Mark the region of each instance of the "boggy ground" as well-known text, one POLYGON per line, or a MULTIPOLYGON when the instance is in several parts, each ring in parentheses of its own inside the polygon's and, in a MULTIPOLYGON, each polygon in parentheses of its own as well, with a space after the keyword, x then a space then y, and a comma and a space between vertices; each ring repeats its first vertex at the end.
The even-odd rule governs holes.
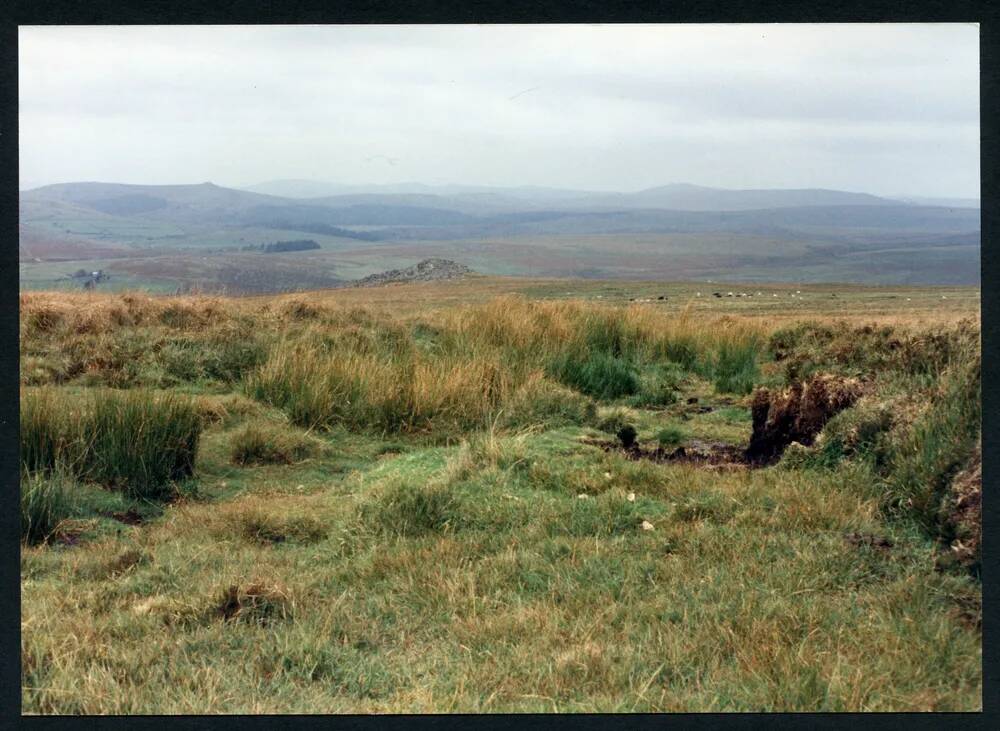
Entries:
MULTIPOLYGON (((310 295, 280 300, 89 298, 86 310, 71 298, 32 295, 22 299, 22 408, 37 409, 41 391, 68 402, 102 390, 189 398, 203 419, 193 476, 153 499, 103 485, 97 471, 69 477, 73 500, 42 540, 27 539, 22 551, 22 698, 26 713, 975 710, 981 707, 980 586, 971 565, 978 450, 978 330, 973 324, 899 325, 889 331, 818 321, 775 328, 748 321, 663 317, 653 307, 501 300, 458 311, 450 305, 379 314, 310 295), (751 405, 761 384, 778 394, 816 372, 860 381, 864 395, 826 423, 812 446, 790 445, 773 464, 730 467, 697 454, 744 455, 752 434, 751 405), (629 426, 635 443, 623 450, 620 435, 629 426), (893 338, 900 344, 889 355, 876 346, 893 338), (337 365, 347 358, 367 379, 337 365)), ((54 427, 36 418, 38 445, 54 427)))

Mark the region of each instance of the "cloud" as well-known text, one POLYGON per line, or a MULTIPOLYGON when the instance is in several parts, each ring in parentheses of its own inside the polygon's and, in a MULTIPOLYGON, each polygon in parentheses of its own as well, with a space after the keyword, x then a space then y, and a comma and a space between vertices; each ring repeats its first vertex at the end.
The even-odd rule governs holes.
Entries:
POLYGON ((978 196, 979 165, 978 27, 974 25, 337 26, 21 27, 19 34, 21 180, 36 183, 89 179, 135 182, 214 182, 237 185, 288 176, 363 183, 426 181, 630 190, 679 180, 728 187, 840 187, 886 194, 978 196), (393 165, 372 163, 379 156, 397 161, 393 165))

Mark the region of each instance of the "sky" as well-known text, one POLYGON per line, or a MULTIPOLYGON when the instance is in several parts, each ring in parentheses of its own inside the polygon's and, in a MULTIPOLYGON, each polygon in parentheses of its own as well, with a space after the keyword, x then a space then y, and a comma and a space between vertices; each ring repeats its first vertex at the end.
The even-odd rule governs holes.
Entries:
POLYGON ((408 182, 505 186, 534 185, 590 190, 630 191, 677 182, 729 188, 830 188, 886 195, 979 197, 979 30, 976 24, 755 25, 313 26, 53 26, 19 28, 20 188, 81 180, 150 184, 213 183, 236 187, 277 179, 305 179, 364 185, 408 182))

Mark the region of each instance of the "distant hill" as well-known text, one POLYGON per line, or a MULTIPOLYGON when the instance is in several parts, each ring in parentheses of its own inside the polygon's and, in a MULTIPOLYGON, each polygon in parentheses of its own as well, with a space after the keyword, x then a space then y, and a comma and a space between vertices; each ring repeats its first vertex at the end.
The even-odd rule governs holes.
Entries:
POLYGON ((532 200, 548 201, 555 200, 566 200, 588 195, 586 191, 535 186, 520 186, 508 187, 465 185, 431 185, 420 183, 353 185, 333 182, 299 179, 287 179, 268 181, 243 187, 242 190, 276 196, 295 198, 313 198, 354 195, 385 195, 486 196, 497 196, 521 201, 532 200))
POLYGON ((484 274, 545 274, 549 276, 765 278, 779 280, 979 283, 980 209, 957 205, 928 205, 836 190, 733 190, 678 184, 629 193, 602 193, 533 187, 435 186, 416 185, 352 187, 366 191, 307 197, 290 197, 213 185, 136 185, 83 182, 44 186, 19 193, 19 246, 23 287, 63 282, 76 268, 109 270, 116 286, 211 287, 215 285, 257 292, 348 281, 432 256, 465 261, 484 274), (305 240, 304 233, 317 247, 294 252, 265 250, 273 242, 305 240))
POLYGON ((454 206, 466 206, 478 203, 496 208, 555 206, 562 208, 624 209, 649 208, 690 211, 748 210, 807 206, 854 205, 899 205, 900 201, 874 196, 870 194, 818 189, 733 190, 684 184, 671 184, 628 193, 598 192, 530 186, 508 187, 444 185, 436 186, 414 183, 356 186, 305 180, 277 180, 250 186, 245 190, 276 196, 324 200, 327 204, 336 205, 339 199, 371 202, 391 197, 404 196, 417 205, 449 206, 441 204, 445 198, 454 206))
POLYGON ((602 195, 590 194, 568 202, 575 207, 608 208, 651 208, 686 211, 731 211, 814 206, 898 205, 900 202, 862 193, 817 189, 730 190, 685 184, 672 184, 648 189, 639 192, 602 195))
POLYGON ((50 185, 19 193, 21 201, 59 201, 89 208, 114 215, 161 212, 175 214, 180 211, 201 212, 227 212, 281 200, 269 196, 227 188, 210 183, 195 185, 141 185, 89 182, 50 185))

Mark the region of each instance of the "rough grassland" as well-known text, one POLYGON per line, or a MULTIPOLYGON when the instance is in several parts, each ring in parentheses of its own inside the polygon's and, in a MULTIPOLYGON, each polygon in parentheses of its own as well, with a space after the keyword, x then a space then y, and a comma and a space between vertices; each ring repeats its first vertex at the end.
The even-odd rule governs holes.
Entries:
POLYGON ((36 463, 22 465, 22 700, 25 713, 295 713, 571 711, 849 711, 976 710, 982 706, 981 587, 969 564, 941 560, 955 553, 946 505, 950 483, 979 455, 978 290, 785 287, 782 307, 760 299, 715 299, 708 285, 483 281, 245 299, 46 294, 21 295, 22 422, 30 423, 36 463), (638 459, 615 446, 615 433, 631 424, 641 451, 745 447, 751 432, 748 387, 780 388, 818 371, 861 381, 863 397, 827 424, 814 446, 791 448, 777 464, 761 468, 707 461, 638 459), (59 457, 100 449, 62 438, 56 413, 83 413, 109 387, 162 417, 144 445, 199 430, 192 475, 164 476, 141 495, 59 457))

